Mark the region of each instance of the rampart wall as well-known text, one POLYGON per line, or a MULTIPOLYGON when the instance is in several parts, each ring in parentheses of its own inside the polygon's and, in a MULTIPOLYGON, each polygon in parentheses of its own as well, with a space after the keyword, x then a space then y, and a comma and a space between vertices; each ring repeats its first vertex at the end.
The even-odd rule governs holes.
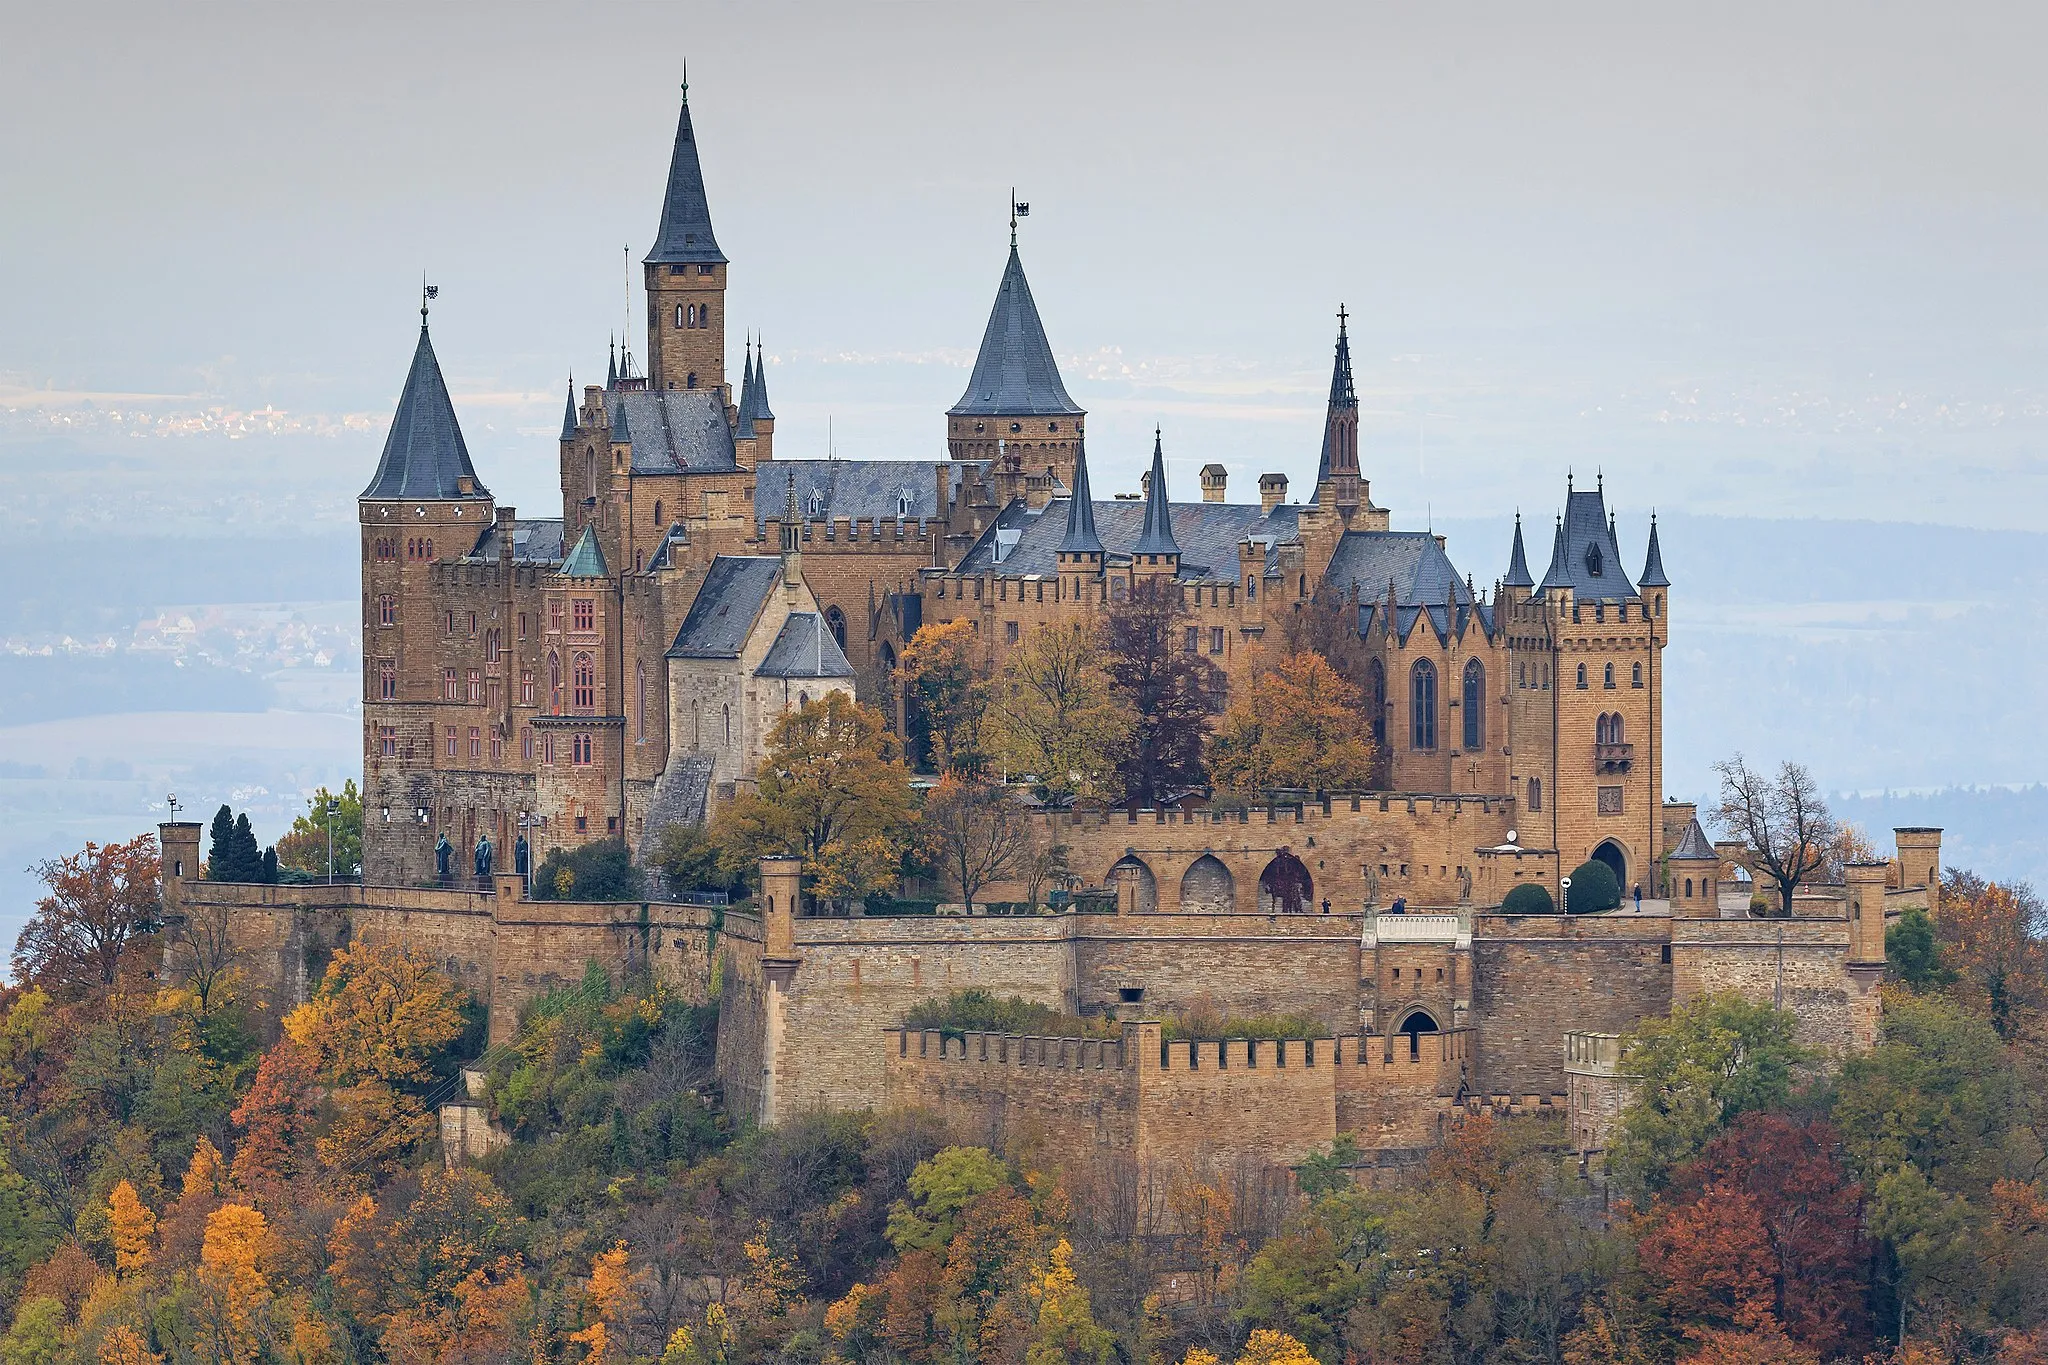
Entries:
POLYGON ((1644 1018, 1667 1014, 1672 999, 1672 971, 1668 956, 1672 920, 1662 916, 1507 916, 1479 913, 1473 917, 1471 1022, 1478 1040, 1472 1068, 1489 1093, 1516 1096, 1550 1096, 1564 1093, 1564 1036, 1567 1031, 1623 1032, 1644 1018))
POLYGON ((1671 930, 1674 1002, 1731 990, 1756 1003, 1781 1003, 1796 1015, 1798 1042, 1833 1054, 1875 1042, 1880 972, 1861 983, 1847 969, 1849 924, 1844 916, 1800 919, 1674 920, 1671 930))

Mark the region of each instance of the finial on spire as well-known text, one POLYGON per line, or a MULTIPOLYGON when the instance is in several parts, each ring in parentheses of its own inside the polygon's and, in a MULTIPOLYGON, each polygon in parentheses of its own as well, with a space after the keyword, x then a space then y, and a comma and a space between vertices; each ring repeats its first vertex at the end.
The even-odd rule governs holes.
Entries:
POLYGON ((1604 494, 1604 467, 1596 467, 1596 489, 1604 494))
POLYGON ((1348 313, 1344 304, 1341 301, 1338 316, 1340 324, 1340 337, 1345 336, 1348 319, 1348 313))
POLYGON ((429 308, 427 304, 438 296, 438 286, 432 285, 427 282, 426 274, 423 270, 422 274, 421 305, 422 329, 426 331, 429 308))
POLYGON ((683 78, 681 83, 682 103, 687 106, 688 96, 687 57, 683 59, 683 78))
POLYGON ((1568 466, 1567 475, 1567 484, 1568 494, 1572 491, 1573 487, 1574 472, 1570 466, 1568 466))

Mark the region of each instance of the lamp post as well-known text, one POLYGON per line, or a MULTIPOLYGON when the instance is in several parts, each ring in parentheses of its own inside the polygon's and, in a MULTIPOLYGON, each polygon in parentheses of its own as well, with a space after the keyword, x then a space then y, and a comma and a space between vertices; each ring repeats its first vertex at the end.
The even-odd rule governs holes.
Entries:
POLYGON ((325 804, 327 835, 328 872, 327 881, 331 887, 334 882, 333 821, 340 808, 340 804, 337 799, 330 797, 325 804))
MULTIPOLYGON (((518 814, 517 824, 523 839, 527 831, 544 826, 546 822, 545 817, 532 812, 522 811, 518 814)), ((525 879, 525 894, 528 899, 532 899, 534 853, 531 841, 527 840, 528 845, 524 875, 525 879)))

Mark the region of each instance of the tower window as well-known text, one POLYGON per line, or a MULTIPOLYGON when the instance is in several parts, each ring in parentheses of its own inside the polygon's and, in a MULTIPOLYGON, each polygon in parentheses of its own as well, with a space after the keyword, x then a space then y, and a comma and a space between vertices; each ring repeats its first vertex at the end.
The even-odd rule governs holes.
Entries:
POLYGON ((1589 685, 1587 668, 1584 663, 1579 663, 1576 670, 1576 689, 1585 690, 1589 685))
POLYGON ((675 322, 675 328, 680 329, 685 328, 685 307, 677 304, 675 322))
POLYGON ((589 766, 593 760, 593 738, 589 732, 578 732, 573 736, 572 749, 572 761, 577 766, 589 766))
POLYGON ((1599 577, 1603 576, 1604 564, 1599 547, 1594 544, 1589 544, 1584 559, 1585 566, 1590 576, 1599 577))
POLYGON ((1437 678, 1434 666, 1428 660, 1421 660, 1414 665, 1411 676, 1411 747, 1419 751, 1435 750, 1437 743, 1437 678))
POLYGON ((573 705, 578 712, 587 713, 593 710, 595 705, 594 660, 589 653, 578 653, 574 658, 572 671, 573 705))
POLYGON ((458 690, 457 671, 452 668, 446 668, 444 674, 443 699, 451 701, 458 699, 458 690))
POLYGON ((1612 689, 1616 686, 1614 668, 1611 662, 1604 665, 1603 674, 1603 688, 1612 689))
POLYGON ((714 267, 709 264, 700 264, 698 267, 698 273, 700 277, 706 277, 711 276, 714 272, 714 267))
POLYGON ((1541 779, 1531 778, 1528 781, 1528 807, 1531 812, 1542 812, 1542 788, 1541 779))
POLYGON ((1642 666, 1639 662, 1632 665, 1632 678, 1631 687, 1640 688, 1644 686, 1642 666))
POLYGON ((686 388, 693 390, 697 388, 697 375, 693 372, 687 375, 686 380, 686 388))
POLYGON ((1021 423, 1017 422, 1012 422, 1010 427, 1011 433, 1021 433, 1021 423))
POLYGON ((379 622, 380 626, 388 627, 395 624, 396 610, 396 597, 388 594, 379 596, 378 602, 379 622))
POLYGON ((385 700, 396 700, 398 693, 395 663, 384 661, 379 664, 379 698, 385 700))
POLYGON ((580 632, 594 631, 594 599, 578 598, 573 601, 573 615, 574 629, 580 632))
POLYGON ((1485 685, 1484 666, 1475 658, 1468 661, 1463 673, 1462 704, 1461 712, 1464 750, 1475 753, 1483 747, 1485 706, 1484 699, 1485 685))

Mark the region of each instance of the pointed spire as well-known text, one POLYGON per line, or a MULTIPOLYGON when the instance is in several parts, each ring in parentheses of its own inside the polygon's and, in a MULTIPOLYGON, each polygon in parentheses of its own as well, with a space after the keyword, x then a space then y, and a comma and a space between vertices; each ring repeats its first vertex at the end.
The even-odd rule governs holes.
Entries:
POLYGON ((575 546, 565 560, 558 574, 567 578, 610 578, 610 571, 592 526, 586 524, 575 546))
POLYGON ((1012 246, 968 386, 948 416, 987 415, 1014 416, 1079 415, 1083 412, 1066 393, 1017 251, 1012 246))
POLYGON ((1529 588, 1535 585, 1527 564, 1520 513, 1516 512, 1510 564, 1504 583, 1508 587, 1529 588))
POLYGON ((1137 554, 1168 554, 1179 556, 1180 550, 1173 533, 1163 465, 1163 445, 1160 430, 1155 426, 1155 446, 1146 494, 1145 514, 1140 537, 1132 551, 1137 554))
POLYGON ((424 315, 412 361, 375 475, 361 498, 445 499, 490 496, 475 474, 429 334, 424 315))
POLYGON ((1074 473, 1074 485, 1070 497, 1065 535, 1058 548, 1058 554, 1103 554, 1103 546, 1096 532, 1085 454, 1085 446, 1077 443, 1074 473))
POLYGON ((754 344, 756 361, 755 366, 755 395, 754 408, 751 416, 754 421, 774 421, 766 386, 765 349, 757 333, 754 344))
POLYGON ((1569 586, 1571 579, 1566 561, 1567 555, 1563 516, 1559 515, 1556 522, 1552 552, 1545 576, 1537 591, 1546 590, 1553 586, 1569 586))
POLYGON ((1323 439, 1312 502, 1320 502, 1323 486, 1337 479, 1347 480, 1338 491, 1337 502, 1348 504, 1356 502, 1356 489, 1350 482, 1358 476, 1357 443, 1358 408, 1348 343, 1348 313, 1340 304, 1339 317, 1340 328, 1336 344, 1323 439))
POLYGON ((1653 511, 1645 566, 1638 583, 1638 587, 1670 587, 1670 582, 1663 567, 1657 520, 1653 511))
POLYGON ((573 372, 568 376, 568 390, 562 429, 560 439, 566 441, 574 439, 577 433, 578 425, 573 372))
POLYGON ((726 259, 715 241, 687 96, 687 81, 681 105, 660 221, 652 250, 644 259, 648 264, 726 264, 726 259))
POLYGON ((1340 324, 1339 336, 1337 340, 1331 387, 1328 402, 1331 407, 1356 407, 1357 403, 1348 344, 1348 311, 1340 304, 1339 318, 1340 324))
POLYGON ((752 420, 756 380, 751 337, 742 342, 745 358, 742 382, 738 401, 736 421, 738 429, 737 434, 742 440, 754 435, 752 420))
POLYGON ((617 339, 615 335, 608 339, 608 365, 606 386, 607 392, 617 387, 618 376, 617 353, 617 339))

